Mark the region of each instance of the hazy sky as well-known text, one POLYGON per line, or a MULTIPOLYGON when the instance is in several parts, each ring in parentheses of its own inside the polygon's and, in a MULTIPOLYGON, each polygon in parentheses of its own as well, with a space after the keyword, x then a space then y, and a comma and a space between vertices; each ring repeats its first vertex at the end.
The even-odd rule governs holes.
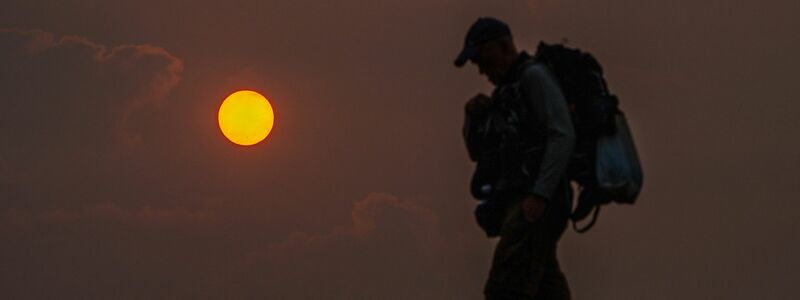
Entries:
POLYGON ((473 220, 468 184, 472 169, 460 136, 463 102, 476 93, 492 89, 472 65, 460 70, 451 65, 469 25, 479 16, 494 16, 509 22, 519 47, 533 50, 538 40, 561 41, 591 51, 604 65, 611 90, 618 95, 632 127, 645 171, 645 186, 636 206, 607 206, 593 230, 581 236, 569 230, 560 243, 559 257, 576 299, 797 299, 800 199, 794 185, 800 171, 800 86, 796 82, 800 68, 799 1, 573 1, 377 0, 367 1, 49 1, 7 0, 0 4, 0 273, 0 297, 7 299, 479 299, 495 241, 486 239, 473 220), (255 89, 270 99, 276 112, 276 125, 268 139, 253 148, 237 147, 224 138, 217 127, 216 112, 223 98, 237 89, 255 89))

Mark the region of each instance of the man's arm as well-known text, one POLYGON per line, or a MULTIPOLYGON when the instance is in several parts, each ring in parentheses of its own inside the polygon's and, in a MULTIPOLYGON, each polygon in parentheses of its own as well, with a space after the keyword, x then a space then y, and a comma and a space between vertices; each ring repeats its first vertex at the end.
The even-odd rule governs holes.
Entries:
POLYGON ((533 195, 547 200, 552 198, 553 193, 565 174, 567 165, 571 156, 575 141, 575 135, 568 107, 565 99, 557 81, 544 65, 536 64, 526 69, 522 76, 522 95, 533 104, 534 112, 537 117, 546 128, 547 135, 545 149, 540 167, 531 191, 533 195))

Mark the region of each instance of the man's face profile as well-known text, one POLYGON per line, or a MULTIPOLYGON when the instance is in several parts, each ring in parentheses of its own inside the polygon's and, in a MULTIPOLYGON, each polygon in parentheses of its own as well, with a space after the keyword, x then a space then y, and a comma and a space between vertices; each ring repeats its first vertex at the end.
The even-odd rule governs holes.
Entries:
POLYGON ((497 40, 486 42, 480 45, 479 49, 475 57, 470 59, 471 62, 477 66, 481 75, 485 75, 489 81, 496 85, 499 83, 504 73, 502 61, 503 57, 503 47, 497 40))

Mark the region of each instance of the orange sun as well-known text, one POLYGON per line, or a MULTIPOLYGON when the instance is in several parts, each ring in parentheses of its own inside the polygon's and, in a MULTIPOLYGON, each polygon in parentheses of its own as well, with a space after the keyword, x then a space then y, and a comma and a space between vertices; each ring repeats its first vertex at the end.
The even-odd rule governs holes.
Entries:
POLYGON ((254 145, 265 139, 272 129, 274 122, 274 114, 272 106, 266 98, 257 92, 248 90, 242 90, 233 93, 224 100, 219 109, 218 118, 219 126, 224 136, 232 142, 239 145, 246 146, 254 145))

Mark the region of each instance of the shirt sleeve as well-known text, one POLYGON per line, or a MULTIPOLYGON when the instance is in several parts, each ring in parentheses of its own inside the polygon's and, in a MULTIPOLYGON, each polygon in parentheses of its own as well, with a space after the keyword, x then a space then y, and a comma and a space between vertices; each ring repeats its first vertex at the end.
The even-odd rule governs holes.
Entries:
POLYGON ((522 77, 522 95, 528 99, 533 104, 534 112, 542 125, 546 127, 546 142, 542 161, 531 192, 535 195, 550 200, 554 191, 565 175, 567 165, 571 156, 575 141, 575 135, 567 104, 557 81, 544 65, 535 64, 525 70, 522 77))

